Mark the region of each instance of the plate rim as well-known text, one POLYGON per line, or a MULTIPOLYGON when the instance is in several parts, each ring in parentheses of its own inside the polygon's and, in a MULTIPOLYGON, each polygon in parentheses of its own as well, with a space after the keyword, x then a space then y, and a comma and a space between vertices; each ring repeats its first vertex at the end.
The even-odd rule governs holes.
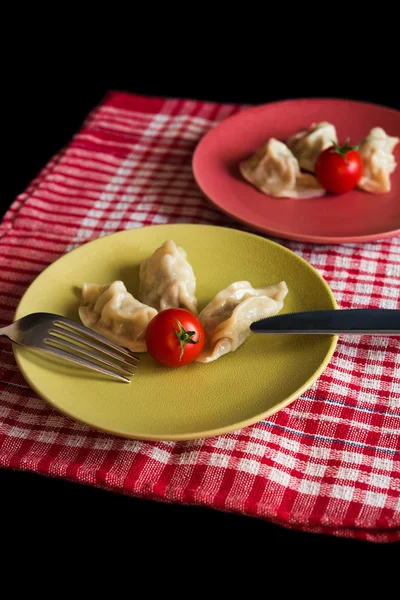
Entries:
POLYGON ((244 113, 261 111, 266 108, 293 102, 334 102, 341 103, 345 102, 378 108, 396 114, 400 114, 399 110, 388 106, 350 98, 330 97, 306 97, 302 98, 287 98, 271 102, 253 105, 246 105, 243 109, 236 113, 225 118, 204 134, 197 144, 193 153, 191 163, 192 171, 196 185, 204 197, 217 209, 224 214, 237 221, 251 228, 255 231, 273 236, 277 238, 286 239, 292 241, 322 244, 338 244, 377 241, 394 237, 400 234, 400 228, 380 233, 362 235, 358 236, 337 236, 299 235, 283 232, 272 228, 260 226, 241 217, 235 215, 223 208, 212 198, 207 194, 199 182, 198 171, 196 164, 203 142, 219 128, 227 123, 240 118, 244 113))
MULTIPOLYGON (((92 430, 123 438, 144 441, 188 441, 198 439, 205 439, 237 431, 249 426, 254 425, 283 409, 303 394, 319 377, 328 365, 335 351, 339 337, 338 335, 332 335, 327 353, 318 368, 306 382, 289 396, 268 410, 240 422, 210 430, 195 432, 191 434, 163 434, 159 435, 121 432, 117 429, 110 429, 96 425, 74 415, 64 408, 58 406, 32 382, 22 365, 20 352, 17 344, 12 343, 13 354, 21 374, 33 391, 43 400, 56 411, 85 426, 92 430)), ((21 305, 32 286, 43 274, 66 256, 87 246, 108 238, 130 233, 134 230, 148 228, 179 227, 213 228, 233 231, 242 235, 263 239, 266 243, 279 247, 280 251, 293 255, 320 280, 335 309, 339 308, 335 297, 328 283, 317 270, 307 261, 292 250, 274 241, 263 237, 256 233, 244 231, 226 226, 190 223, 172 223, 168 224, 142 225, 142 227, 127 229, 110 233, 86 242, 61 255, 44 269, 30 284, 21 297, 15 309, 13 321, 24 315, 18 315, 21 305)))

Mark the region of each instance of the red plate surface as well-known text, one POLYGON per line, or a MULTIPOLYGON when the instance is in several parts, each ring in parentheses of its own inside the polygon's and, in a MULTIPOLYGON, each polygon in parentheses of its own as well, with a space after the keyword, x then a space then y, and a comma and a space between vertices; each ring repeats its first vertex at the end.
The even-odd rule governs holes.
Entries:
MULTIPOLYGON (((340 143, 349 137, 352 144, 357 143, 374 127, 382 127, 388 135, 400 137, 400 112, 386 107, 351 100, 331 99, 297 99, 283 101, 249 108, 225 120, 205 135, 199 143, 193 157, 193 172, 198 185, 207 198, 218 208, 232 217, 262 232, 287 239, 325 243, 363 242, 390 237, 400 234, 400 164, 391 176, 391 192, 384 194, 373 194, 356 189, 341 195, 327 194, 321 198, 303 199, 299 200, 275 198, 261 193, 243 179, 238 168, 239 161, 247 157, 272 136, 283 141, 290 135, 310 126, 312 122, 328 121, 335 125, 340 143)), ((394 150, 396 162, 400 163, 400 142, 394 150)))

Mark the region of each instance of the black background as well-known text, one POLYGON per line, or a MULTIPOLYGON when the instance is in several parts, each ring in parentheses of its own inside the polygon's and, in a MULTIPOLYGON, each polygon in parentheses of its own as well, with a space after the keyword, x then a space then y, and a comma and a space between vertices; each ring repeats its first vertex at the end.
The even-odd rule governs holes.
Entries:
MULTIPOLYGON (((280 99, 302 97, 337 97, 357 99, 400 108, 400 95, 397 89, 398 73, 387 47, 372 75, 358 47, 356 72, 346 50, 334 48, 324 69, 309 65, 309 57, 296 55, 297 45, 289 49, 291 60, 286 62, 279 52, 272 54, 267 42, 247 52, 239 51, 237 38, 233 37, 228 46, 216 44, 211 49, 207 38, 207 52, 202 48, 196 52, 188 51, 186 41, 180 40, 173 46, 166 35, 153 48, 156 40, 132 40, 132 45, 124 47, 125 60, 121 60, 121 47, 114 53, 97 51, 95 41, 89 52, 71 57, 68 52, 59 52, 62 45, 52 46, 55 57, 49 58, 50 50, 34 51, 31 45, 25 45, 23 57, 9 63, 3 83, 3 114, 2 139, 4 150, 1 198, 3 212, 45 164, 78 130, 87 114, 110 89, 126 90, 141 94, 257 104, 280 99)), ((293 545, 328 546, 332 548, 374 552, 394 549, 395 544, 383 545, 291 530, 253 518, 203 508, 179 506, 140 500, 77 484, 27 473, 0 470, 0 498, 1 514, 13 527, 3 531, 3 542, 23 540, 25 550, 34 550, 38 538, 45 539, 48 547, 59 548, 69 539, 75 540, 80 552, 93 552, 104 544, 109 548, 119 548, 121 543, 140 538, 140 549, 162 542, 165 552, 162 560, 174 560, 182 551, 182 540, 195 540, 196 548, 207 546, 210 560, 216 559, 223 552, 225 556, 264 544, 268 548, 293 545)), ((196 33, 189 49, 199 45, 196 33)))

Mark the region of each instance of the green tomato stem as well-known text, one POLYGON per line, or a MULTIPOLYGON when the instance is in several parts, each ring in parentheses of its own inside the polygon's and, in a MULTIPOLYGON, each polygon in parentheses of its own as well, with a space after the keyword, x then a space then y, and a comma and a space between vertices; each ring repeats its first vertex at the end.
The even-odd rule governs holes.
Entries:
POLYGON ((358 145, 354 145, 354 146, 349 145, 350 139, 351 138, 347 138, 343 146, 341 146, 337 143, 334 141, 332 141, 332 145, 335 147, 330 151, 333 153, 337 153, 343 158, 346 163, 348 163, 347 157, 347 153, 353 150, 357 150, 358 149, 358 145))
POLYGON ((192 344, 194 345, 200 342, 200 333, 197 341, 195 341, 191 338, 197 333, 194 331, 189 331, 185 330, 179 320, 176 317, 175 320, 178 324, 179 330, 177 330, 173 325, 173 329, 177 337, 181 347, 180 358, 180 362, 182 359, 186 343, 187 344, 192 344))

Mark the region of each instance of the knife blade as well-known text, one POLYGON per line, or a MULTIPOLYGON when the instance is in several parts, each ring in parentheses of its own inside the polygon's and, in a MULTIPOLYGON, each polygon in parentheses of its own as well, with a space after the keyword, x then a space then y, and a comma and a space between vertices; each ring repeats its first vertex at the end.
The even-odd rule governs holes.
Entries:
POLYGON ((400 310, 392 309, 367 309, 322 310, 283 314, 270 317, 253 322, 250 327, 252 332, 260 334, 333 334, 362 335, 369 334, 400 335, 400 310))

